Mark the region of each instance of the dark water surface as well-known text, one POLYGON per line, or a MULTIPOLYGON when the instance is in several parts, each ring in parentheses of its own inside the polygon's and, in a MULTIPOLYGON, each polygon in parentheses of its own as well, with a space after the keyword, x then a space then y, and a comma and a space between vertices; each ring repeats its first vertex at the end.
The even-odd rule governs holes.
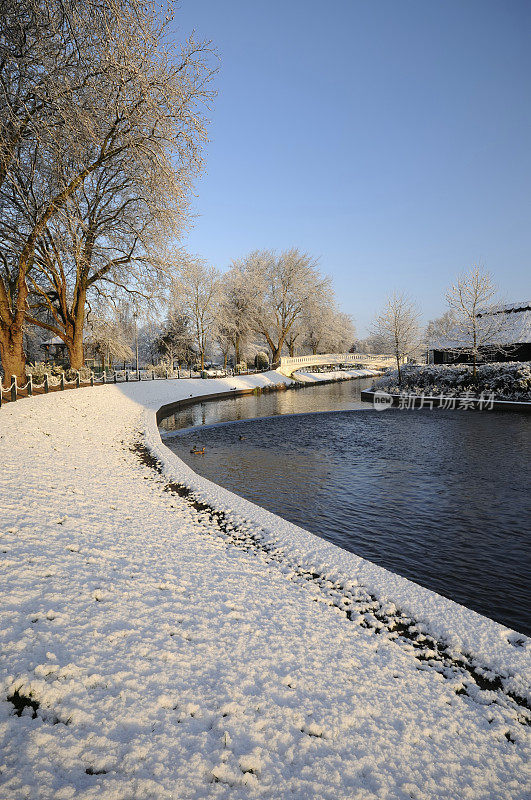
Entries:
POLYGON ((165 423, 165 428, 204 420, 211 424, 230 418, 303 412, 298 415, 259 419, 189 430, 165 439, 165 443, 200 474, 332 542, 457 601, 519 631, 531 635, 529 570, 531 545, 529 488, 530 482, 529 456, 531 440, 529 419, 522 414, 389 409, 379 413, 359 402, 360 380, 299 390, 210 403, 165 423), (206 445, 205 456, 192 456, 189 451, 194 444, 206 445), (325 411, 327 407, 353 410, 325 411), (308 414, 309 409, 325 413, 308 414))

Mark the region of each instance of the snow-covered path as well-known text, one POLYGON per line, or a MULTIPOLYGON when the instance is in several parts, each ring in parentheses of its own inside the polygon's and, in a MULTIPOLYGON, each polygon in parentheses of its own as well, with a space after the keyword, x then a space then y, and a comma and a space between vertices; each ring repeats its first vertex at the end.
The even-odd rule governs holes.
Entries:
POLYGON ((198 477, 159 443, 153 409, 178 398, 283 379, 269 375, 214 381, 162 381, 70 391, 10 404, 0 410, 2 598, 0 642, 2 651, 0 797, 123 800, 214 798, 439 799, 525 798, 529 782, 529 742, 523 700, 531 653, 529 640, 322 541, 198 477), (191 486, 204 505, 187 496, 180 484, 191 486), (148 450, 160 463, 150 467, 148 450), (415 630, 411 617, 424 622, 415 630))

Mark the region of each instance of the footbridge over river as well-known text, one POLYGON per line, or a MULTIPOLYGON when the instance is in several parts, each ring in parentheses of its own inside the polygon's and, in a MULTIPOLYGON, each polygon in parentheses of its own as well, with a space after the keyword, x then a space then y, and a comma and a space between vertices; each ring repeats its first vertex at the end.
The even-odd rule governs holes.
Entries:
POLYGON ((282 357, 278 371, 285 376, 289 377, 295 371, 315 366, 323 366, 346 365, 354 367, 364 367, 374 369, 379 369, 387 367, 392 367, 396 362, 394 356, 388 355, 366 354, 356 353, 314 354, 292 357, 282 357))

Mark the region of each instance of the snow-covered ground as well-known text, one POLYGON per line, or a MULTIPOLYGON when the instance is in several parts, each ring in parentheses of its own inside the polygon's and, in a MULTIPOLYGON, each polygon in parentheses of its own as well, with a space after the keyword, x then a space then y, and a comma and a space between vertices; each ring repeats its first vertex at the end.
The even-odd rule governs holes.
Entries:
POLYGON ((163 404, 192 395, 287 380, 273 373, 221 380, 161 381, 83 389, 33 398, 4 406, 0 411, 2 596, 1 627, 2 663, 0 797, 117 800, 223 798, 440 799, 524 798, 529 784, 529 743, 524 700, 531 656, 528 639, 317 538, 196 475, 161 443, 153 412, 163 404))
POLYGON ((353 369, 351 370, 336 370, 327 372, 317 373, 300 370, 295 371, 292 376, 306 383, 316 383, 328 381, 336 381, 347 380, 355 378, 372 377, 382 374, 380 370, 370 369, 353 369))

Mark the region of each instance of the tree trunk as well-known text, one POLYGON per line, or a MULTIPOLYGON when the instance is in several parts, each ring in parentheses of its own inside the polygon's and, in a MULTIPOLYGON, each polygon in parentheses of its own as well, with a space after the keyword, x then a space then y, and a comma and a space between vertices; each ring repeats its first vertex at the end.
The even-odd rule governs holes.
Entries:
POLYGON ((295 347, 294 343, 289 343, 288 346, 289 357, 294 357, 295 347))
POLYGON ((26 359, 23 344, 23 328, 13 326, 9 329, 5 330, 3 325, 0 331, 0 354, 4 375, 3 384, 5 388, 11 386, 11 376, 15 375, 19 386, 25 385, 26 381, 26 374, 25 369, 26 359))
POLYGON ((83 335, 85 316, 86 289, 85 285, 78 287, 77 295, 73 305, 71 318, 72 320, 72 332, 67 343, 69 355, 70 365, 72 369, 79 370, 84 367, 83 335))
POLYGON ((79 370, 83 368, 84 364, 83 337, 83 328, 80 329, 74 328, 73 340, 67 342, 69 357, 70 367, 75 370, 79 370))
POLYGON ((282 345, 276 347, 272 347, 272 363, 277 365, 280 361, 282 346, 282 345))
POLYGON ((236 335, 234 345, 235 343, 235 357, 236 365, 240 363, 240 351, 241 339, 240 335, 236 335))
POLYGON ((398 383, 400 387, 402 384, 402 380, 400 362, 400 358, 398 354, 397 353, 396 357, 398 373, 398 383))

